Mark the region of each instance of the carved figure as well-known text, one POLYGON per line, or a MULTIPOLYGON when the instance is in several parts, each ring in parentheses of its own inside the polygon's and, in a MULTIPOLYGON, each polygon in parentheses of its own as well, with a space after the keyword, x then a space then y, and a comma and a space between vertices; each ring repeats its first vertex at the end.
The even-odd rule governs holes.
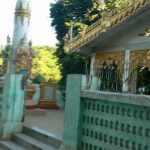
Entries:
POLYGON ((16 54, 17 56, 15 60, 14 59, 14 63, 16 66, 16 72, 18 73, 25 74, 29 74, 31 70, 32 65, 32 61, 33 59, 36 55, 34 51, 33 51, 31 47, 29 47, 26 49, 22 47, 19 47, 17 50, 17 54, 16 54))

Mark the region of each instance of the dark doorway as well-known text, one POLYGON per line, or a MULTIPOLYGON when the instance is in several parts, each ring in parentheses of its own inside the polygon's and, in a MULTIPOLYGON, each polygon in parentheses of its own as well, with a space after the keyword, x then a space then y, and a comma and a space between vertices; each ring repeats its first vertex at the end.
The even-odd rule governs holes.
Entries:
POLYGON ((137 89, 137 94, 143 94, 150 95, 150 66, 149 68, 147 67, 140 67, 142 66, 138 67, 137 72, 137 87, 136 91, 137 89))

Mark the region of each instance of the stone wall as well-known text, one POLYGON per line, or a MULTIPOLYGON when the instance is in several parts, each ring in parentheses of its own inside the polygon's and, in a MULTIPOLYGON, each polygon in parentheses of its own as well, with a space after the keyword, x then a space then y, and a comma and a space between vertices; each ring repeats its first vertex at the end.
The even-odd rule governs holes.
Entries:
POLYGON ((86 86, 86 80, 85 76, 79 75, 68 75, 65 111, 65 120, 64 127, 63 144, 62 149, 69 150, 150 150, 150 145, 149 141, 150 139, 150 96, 139 95, 108 92, 103 92, 92 90, 85 90, 86 86))
POLYGON ((95 92, 83 91, 81 94, 82 123, 81 124, 82 130, 81 135, 81 139, 82 143, 81 144, 82 150, 124 150, 128 149, 133 150, 148 150, 150 147, 149 138, 150 140, 150 126, 149 128, 150 120, 150 97, 121 94, 102 92, 95 92))

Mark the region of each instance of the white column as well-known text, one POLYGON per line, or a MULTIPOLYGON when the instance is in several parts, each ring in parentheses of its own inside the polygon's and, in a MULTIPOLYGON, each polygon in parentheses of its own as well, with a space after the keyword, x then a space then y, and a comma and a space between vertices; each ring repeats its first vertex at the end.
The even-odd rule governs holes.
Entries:
POLYGON ((10 59, 8 73, 12 74, 16 73, 14 62, 14 61, 16 58, 16 53, 17 49, 19 46, 26 47, 28 42, 28 34, 30 18, 30 5, 29 0, 17 0, 16 8, 15 9, 14 26, 12 41, 12 47, 10 57, 10 59))
POLYGON ((95 58, 96 54, 94 53, 93 52, 91 59, 90 71, 90 75, 92 75, 93 76, 95 72, 94 73, 95 69, 94 71, 95 67, 94 69, 95 65, 95 58))
POLYGON ((125 55, 124 62, 125 60, 124 68, 123 81, 124 83, 123 84, 122 91, 124 92, 128 92, 129 88, 128 82, 129 72, 130 58, 130 51, 131 50, 127 49, 125 51, 125 55))
POLYGON ((97 90, 98 84, 98 79, 95 75, 96 72, 95 72, 97 68, 94 67, 96 67, 95 62, 96 64, 96 55, 97 54, 93 53, 91 59, 90 73, 90 76, 88 84, 89 85, 89 89, 92 90, 97 90))
POLYGON ((16 58, 17 49, 20 47, 26 47, 28 42, 28 30, 30 17, 30 13, 29 0, 17 0, 16 8, 15 13, 15 20, 13 38, 11 52, 10 56, 8 72, 5 76, 4 85, 3 101, 2 108, 2 114, 0 117, 0 119, 3 124, 3 126, 0 132, 0 138, 6 139, 11 137, 11 134, 16 132, 20 132, 22 129, 22 119, 24 107, 25 90, 26 84, 26 77, 22 74, 16 74, 16 67, 14 63, 14 61, 16 58))

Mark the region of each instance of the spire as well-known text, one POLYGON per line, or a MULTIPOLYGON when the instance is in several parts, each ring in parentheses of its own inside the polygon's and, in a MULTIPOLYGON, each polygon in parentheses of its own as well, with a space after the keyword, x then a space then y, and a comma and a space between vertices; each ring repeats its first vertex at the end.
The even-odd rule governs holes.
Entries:
POLYGON ((10 36, 8 34, 7 39, 7 45, 10 45, 10 36))
POLYGON ((18 49, 22 48, 27 51, 28 51, 27 46, 28 48, 28 35, 30 20, 30 0, 17 0, 16 3, 15 13, 14 22, 14 26, 12 42, 11 55, 9 63, 8 67, 9 65, 8 73, 15 74, 17 70, 17 67, 15 63, 13 63, 17 60, 18 54, 17 55, 18 49))
POLYGON ((15 12, 15 16, 25 16, 30 17, 30 11, 31 13, 30 6, 30 0, 17 0, 17 2, 15 12))

